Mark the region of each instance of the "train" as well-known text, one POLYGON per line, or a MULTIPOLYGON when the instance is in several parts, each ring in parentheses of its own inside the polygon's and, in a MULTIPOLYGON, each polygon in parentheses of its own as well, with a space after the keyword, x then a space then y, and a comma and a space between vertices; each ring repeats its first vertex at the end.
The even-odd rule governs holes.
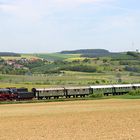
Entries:
POLYGON ((5 88, 1 88, 0 91, 0 101, 3 101, 12 100, 10 101, 15 100, 30 100, 34 98, 34 93, 33 92, 29 92, 27 88, 20 88, 12 87, 9 87, 5 88))
POLYGON ((72 87, 68 87, 50 88, 32 88, 31 92, 29 92, 27 88, 21 87, 23 88, 10 87, 4 88, 0 88, 0 101, 13 100, 17 101, 18 100, 30 100, 35 99, 39 100, 46 99, 52 99, 65 98, 69 98, 73 97, 74 98, 81 97, 85 97, 90 95, 99 94, 103 94, 104 96, 115 95, 121 95, 126 94, 131 91, 134 90, 140 89, 140 83, 136 84, 127 84, 103 85, 96 85, 90 86, 72 87))

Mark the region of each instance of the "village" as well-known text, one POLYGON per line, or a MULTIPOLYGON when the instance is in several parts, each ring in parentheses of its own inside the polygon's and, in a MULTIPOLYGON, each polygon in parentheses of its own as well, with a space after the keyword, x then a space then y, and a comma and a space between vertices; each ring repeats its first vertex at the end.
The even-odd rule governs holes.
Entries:
POLYGON ((3 74, 28 74, 30 73, 31 75, 30 70, 30 66, 36 64, 46 64, 44 63, 49 62, 45 59, 37 58, 29 58, 19 57, 18 60, 15 56, 15 58, 11 58, 5 59, 2 57, 0 59, 0 73, 3 74))

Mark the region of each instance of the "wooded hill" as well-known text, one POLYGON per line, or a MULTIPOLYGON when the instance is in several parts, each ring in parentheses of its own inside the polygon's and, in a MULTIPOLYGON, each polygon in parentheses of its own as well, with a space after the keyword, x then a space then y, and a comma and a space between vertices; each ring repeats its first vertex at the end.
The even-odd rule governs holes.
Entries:
POLYGON ((20 57, 21 55, 17 53, 9 52, 0 52, 0 57, 5 56, 11 56, 20 57))
POLYGON ((107 51, 109 50, 101 49, 80 49, 80 50, 66 51, 59 52, 62 54, 81 54, 82 57, 91 57, 89 58, 98 57, 113 56, 120 54, 121 53, 114 53, 107 51))
POLYGON ((140 59, 140 53, 138 52, 130 52, 132 51, 126 52, 120 52, 116 53, 108 51, 109 50, 101 49, 81 49, 79 50, 65 51, 61 51, 60 54, 81 54, 81 57, 86 57, 90 58, 99 57, 112 57, 114 59, 120 59, 125 60, 123 59, 127 60, 136 59, 140 59))
POLYGON ((62 51, 59 53, 64 54, 109 54, 111 53, 107 50, 103 49, 81 49, 79 50, 66 51, 62 51))

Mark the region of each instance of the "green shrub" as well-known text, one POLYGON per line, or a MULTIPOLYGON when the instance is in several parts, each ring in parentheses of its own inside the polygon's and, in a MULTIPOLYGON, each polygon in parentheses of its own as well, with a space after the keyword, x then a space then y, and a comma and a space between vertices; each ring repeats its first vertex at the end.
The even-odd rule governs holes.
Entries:
POLYGON ((98 84, 101 83, 97 80, 95 81, 97 85, 98 84))
POLYGON ((103 93, 97 93, 99 94, 93 93, 95 94, 91 94, 90 97, 95 98, 100 98, 104 96, 103 93))
POLYGON ((74 71, 87 72, 96 72, 97 70, 98 69, 94 66, 82 64, 77 64, 73 65, 74 64, 70 65, 67 65, 60 69, 63 70, 74 71))
POLYGON ((133 90, 128 93, 128 94, 134 96, 140 95, 140 90, 133 90))

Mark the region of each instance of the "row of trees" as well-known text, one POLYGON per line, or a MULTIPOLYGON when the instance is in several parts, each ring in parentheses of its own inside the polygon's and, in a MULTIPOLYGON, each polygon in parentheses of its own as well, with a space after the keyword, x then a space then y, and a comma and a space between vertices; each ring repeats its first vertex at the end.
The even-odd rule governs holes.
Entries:
POLYGON ((26 75, 24 74, 29 73, 29 70, 24 69, 20 68, 22 69, 17 69, 10 66, 3 66, 2 68, 1 66, 0 73, 3 74, 7 74, 20 75, 26 75))

